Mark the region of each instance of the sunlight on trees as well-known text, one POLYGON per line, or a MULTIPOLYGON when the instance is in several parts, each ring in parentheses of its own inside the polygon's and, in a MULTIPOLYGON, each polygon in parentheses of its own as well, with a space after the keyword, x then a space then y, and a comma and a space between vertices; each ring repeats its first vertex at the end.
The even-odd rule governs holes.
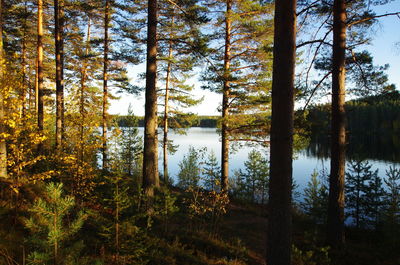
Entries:
MULTIPOLYGON (((300 1, 280 0, 276 2, 249 0, 150 0, 145 2, 125 0, 0 0, 0 264, 14 265, 29 264, 80 264, 116 265, 139 264, 354 264, 397 264, 400 243, 400 188, 399 153, 383 154, 386 149, 400 146, 400 95, 393 84, 388 84, 387 65, 378 66, 365 46, 372 39, 370 28, 379 18, 400 15, 395 9, 386 14, 374 14, 373 6, 382 2, 332 0, 327 2, 300 1), (190 148, 174 166, 169 158, 179 147, 172 142, 171 131, 183 133, 191 126, 216 127, 222 145, 213 150, 190 148), (326 139, 322 144, 311 146, 309 151, 332 161, 329 186, 324 172, 313 172, 304 188, 292 179, 293 160, 303 155, 292 151, 303 150, 314 139, 326 139), (192 93, 197 86, 221 94, 220 117, 199 117, 187 110, 203 101, 192 93), (145 117, 136 117, 130 105, 126 116, 108 114, 110 101, 129 94, 138 96, 145 90, 145 117), (249 146, 253 147, 236 172, 229 171, 233 151, 242 152, 249 146), (385 172, 379 172, 374 159, 379 159, 393 163, 385 172), (312 105, 325 95, 332 96, 332 103, 312 105), (146 73, 135 77, 131 75, 146 62, 146 73), (164 182, 159 180, 158 165, 163 165, 164 182), (158 145, 162 146, 163 160, 159 159, 158 145), (344 246, 345 231, 350 243, 344 246), (379 139, 378 148, 369 144, 379 139), (303 104, 295 111, 295 101, 303 104), (345 102, 346 93, 354 98, 345 102), (178 166, 178 172, 168 172, 178 166)), ((202 143, 200 139, 191 138, 192 144, 202 143)))

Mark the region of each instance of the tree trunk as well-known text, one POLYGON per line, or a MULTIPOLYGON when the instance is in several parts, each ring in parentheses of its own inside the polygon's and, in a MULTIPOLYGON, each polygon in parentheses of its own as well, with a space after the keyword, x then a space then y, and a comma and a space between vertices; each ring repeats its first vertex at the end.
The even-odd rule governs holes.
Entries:
POLYGON ((334 17, 333 32, 333 55, 332 59, 333 63, 332 76, 332 105, 331 110, 332 114, 331 135, 331 165, 327 227, 327 240, 330 246, 334 248, 338 248, 342 246, 345 240, 344 233, 344 206, 345 202, 344 191, 345 165, 345 145, 346 141, 345 124, 345 112, 344 108, 345 100, 345 63, 346 29, 346 5, 344 0, 335 0, 333 10, 334 17))
MULTIPOLYGON (((21 54, 22 52, 21 59, 21 64, 22 64, 21 68, 22 74, 21 95, 21 117, 25 118, 26 106, 26 95, 29 93, 28 88, 27 82, 26 65, 27 61, 26 60, 27 56, 25 55, 27 54, 26 47, 27 27, 27 17, 25 16, 24 18, 22 34, 22 49, 21 54)), ((27 1, 24 1, 25 14, 26 12, 27 14, 27 1)))
MULTIPOLYGON (((169 41, 168 61, 166 77, 165 92, 164 109, 163 130, 164 135, 163 136, 163 163, 164 183, 166 184, 168 180, 168 129, 169 123, 168 125, 169 105, 169 91, 170 79, 172 68, 172 64, 173 46, 172 40, 169 41)), ((172 25, 174 25, 174 17, 172 17, 172 25)), ((171 36, 172 38, 172 34, 171 32, 171 36)))
POLYGON ((221 191, 228 191, 229 169, 229 142, 228 125, 229 105, 230 83, 230 75, 231 47, 231 20, 232 0, 227 0, 226 3, 225 31, 225 40, 224 63, 224 77, 223 88, 222 111, 222 117, 221 140, 221 191))
POLYGON ((63 0, 54 0, 55 29, 55 51, 56 73, 56 141, 55 146, 58 151, 62 149, 63 131, 63 122, 64 100, 63 75, 63 16, 62 18, 63 12, 62 13, 63 5, 63 0))
POLYGON ((270 171, 269 194, 268 234, 267 239, 267 265, 291 265, 291 237, 292 227, 291 204, 292 178, 293 125, 294 93, 295 54, 296 48, 296 0, 277 0, 275 4, 273 64, 272 103, 272 114, 270 140, 270 171))
MULTIPOLYGON (((3 26, 3 16, 2 18, 3 9, 2 0, 0 0, 0 85, 3 84, 4 73, 5 69, 4 65, 5 61, 3 47, 3 38, 2 34, 3 26)), ((7 154, 6 143, 5 139, 0 139, 0 177, 3 178, 8 178, 7 167, 7 154)), ((2 123, 5 119, 4 106, 3 89, 1 87, 0 94, 0 134, 2 134, 6 131, 2 123)))
POLYGON ((109 0, 106 0, 105 6, 104 17, 104 47, 103 70, 103 102, 102 125, 102 167, 103 171, 107 170, 107 128, 108 130, 107 122, 108 114, 107 110, 108 104, 108 61, 109 41, 109 37, 108 33, 110 17, 110 11, 109 0))
POLYGON ((87 33, 86 46, 85 55, 86 55, 84 60, 82 60, 80 87, 81 85, 80 94, 80 114, 81 122, 80 120, 79 145, 79 153, 78 155, 80 164, 82 165, 83 164, 84 156, 84 134, 85 112, 85 108, 84 103, 85 93, 87 74, 87 68, 86 70, 87 64, 86 59, 89 53, 90 46, 91 30, 90 31, 91 25, 91 21, 89 17, 87 28, 87 33))
POLYGON ((157 130, 157 94, 156 90, 157 56, 157 0, 148 0, 148 21, 147 44, 146 84, 145 101, 145 121, 144 144, 143 169, 143 188, 146 195, 152 197, 154 194, 154 187, 159 187, 158 164, 157 130))
MULTIPOLYGON (((163 164, 164 182, 167 183, 168 179, 168 127, 169 103, 169 86, 172 64, 169 60, 167 68, 166 81, 166 86, 164 107, 163 134, 164 132, 163 139, 163 164)), ((172 57, 172 43, 170 43, 169 52, 169 58, 171 61, 172 57)))
MULTIPOLYGON (((43 0, 37 0, 38 7, 37 14, 38 14, 37 25, 37 35, 38 33, 37 40, 37 120, 39 132, 43 134, 44 124, 44 104, 43 81, 43 0)), ((41 153, 43 152, 43 145, 41 142, 38 146, 38 152, 41 153)))

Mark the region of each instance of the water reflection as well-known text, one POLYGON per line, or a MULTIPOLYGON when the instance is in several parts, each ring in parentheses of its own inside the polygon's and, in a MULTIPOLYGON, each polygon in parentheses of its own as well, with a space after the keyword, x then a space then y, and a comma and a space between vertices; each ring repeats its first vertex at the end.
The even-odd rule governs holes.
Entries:
MULTIPOLYGON (((361 135, 348 135, 348 143, 346 149, 346 156, 350 159, 373 160, 377 161, 399 163, 400 161, 400 136, 396 134, 365 134, 361 135)), ((329 159, 330 155, 330 141, 328 137, 318 136, 314 136, 311 138, 310 145, 305 150, 306 156, 315 157, 321 159, 329 159)))
MULTIPOLYGON (((349 159, 358 157, 367 160, 373 165, 373 169, 379 169, 379 175, 383 176, 386 170, 390 165, 399 166, 400 160, 399 136, 384 137, 380 134, 379 136, 369 137, 363 136, 351 137, 347 149, 347 155, 349 159)), ((220 137, 215 128, 201 128, 195 127, 189 129, 186 135, 175 134, 174 132, 170 132, 170 139, 174 141, 174 144, 179 145, 177 152, 169 156, 169 174, 176 182, 179 169, 179 163, 188 151, 190 146, 198 149, 206 147, 209 152, 213 151, 220 162, 221 150, 220 137)), ((328 137, 313 137, 310 142, 309 146, 296 154, 293 163, 293 177, 299 186, 299 191, 302 191, 314 170, 318 172, 322 171, 329 172, 330 143, 328 137)), ((242 146, 235 152, 230 155, 230 176, 233 176, 234 170, 242 169, 250 151, 255 148, 260 151, 268 157, 270 152, 267 148, 242 146)), ((159 168, 162 169, 162 153, 160 149, 159 158, 159 168)), ((139 133, 143 135, 143 128, 139 128, 139 133)))

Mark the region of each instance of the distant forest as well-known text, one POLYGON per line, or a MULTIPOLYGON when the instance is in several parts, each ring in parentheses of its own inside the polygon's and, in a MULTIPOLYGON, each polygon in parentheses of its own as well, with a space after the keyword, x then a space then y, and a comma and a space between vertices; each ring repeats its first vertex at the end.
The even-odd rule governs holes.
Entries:
MULTIPOLYGON (((392 91, 387 93, 350 100, 346 103, 347 127, 349 137, 372 136, 400 134, 400 92, 396 91, 392 91)), ((310 107, 307 111, 307 124, 310 126, 307 128, 310 133, 312 138, 328 137, 330 130, 330 104, 318 104, 310 107)), ((202 116, 195 116, 190 122, 190 127, 197 127, 214 128, 218 127, 219 116, 202 116)), ((112 119, 120 127, 128 127, 129 120, 127 115, 112 115, 112 119)), ((139 127, 144 127, 144 117, 137 117, 139 127)), ((399 137, 398 142, 400 145, 400 139, 399 137)))
MULTIPOLYGON (((194 118, 186 122, 190 122, 188 127, 199 127, 210 128, 214 128, 218 127, 218 121, 220 117, 216 116, 194 116, 194 118)), ((129 127, 129 116, 123 115, 112 115, 112 120, 116 123, 117 123, 119 127, 129 127)), ((138 123, 137 123, 139 127, 144 127, 144 117, 137 117, 138 121, 138 123)), ((177 121, 177 124, 182 124, 184 119, 181 120, 183 121, 177 121)), ((179 119, 179 117, 176 118, 179 119)), ((187 119, 186 116, 185 119, 187 119)))
MULTIPOLYGON (((400 150, 400 93, 397 90, 392 92, 373 96, 365 97, 349 101, 345 105, 347 120, 347 133, 348 137, 347 144, 348 155, 357 154, 363 159, 375 159, 379 157, 383 158, 389 161, 400 161, 400 152, 390 153, 386 151, 396 149, 392 146, 399 147, 397 150, 400 150)), ((308 111, 307 120, 308 127, 311 137, 311 152, 320 157, 328 158, 330 154, 329 146, 330 128, 330 104, 321 104, 310 107, 308 111), (314 144, 319 143, 318 147, 314 144)))

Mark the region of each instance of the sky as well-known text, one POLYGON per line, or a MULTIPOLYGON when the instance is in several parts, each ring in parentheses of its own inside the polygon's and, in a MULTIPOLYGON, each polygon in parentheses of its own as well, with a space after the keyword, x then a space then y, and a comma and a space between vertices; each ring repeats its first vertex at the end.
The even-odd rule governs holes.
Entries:
MULTIPOLYGON (((389 79, 389 83, 394 83, 399 91, 400 89, 400 16, 388 16, 379 18, 379 24, 372 28, 372 44, 364 48, 371 53, 374 58, 374 64, 379 65, 389 64, 390 66, 387 72, 389 79)), ((204 97, 203 102, 199 105, 188 110, 199 115, 219 115, 218 108, 222 100, 222 96, 218 94, 209 91, 205 91, 200 88, 201 82, 193 78, 193 83, 195 87, 193 94, 199 97, 204 97)), ((144 116, 144 92, 140 95, 132 95, 124 94, 120 95, 120 99, 111 101, 110 114, 119 114, 123 115, 127 113, 129 104, 131 104, 133 111, 136 116, 144 116)), ((400 12, 400 0, 395 0, 385 5, 374 7, 376 15, 380 15, 395 12, 400 12)), ((128 73, 133 82, 138 82, 137 74, 145 71, 145 63, 128 68, 128 73)))

